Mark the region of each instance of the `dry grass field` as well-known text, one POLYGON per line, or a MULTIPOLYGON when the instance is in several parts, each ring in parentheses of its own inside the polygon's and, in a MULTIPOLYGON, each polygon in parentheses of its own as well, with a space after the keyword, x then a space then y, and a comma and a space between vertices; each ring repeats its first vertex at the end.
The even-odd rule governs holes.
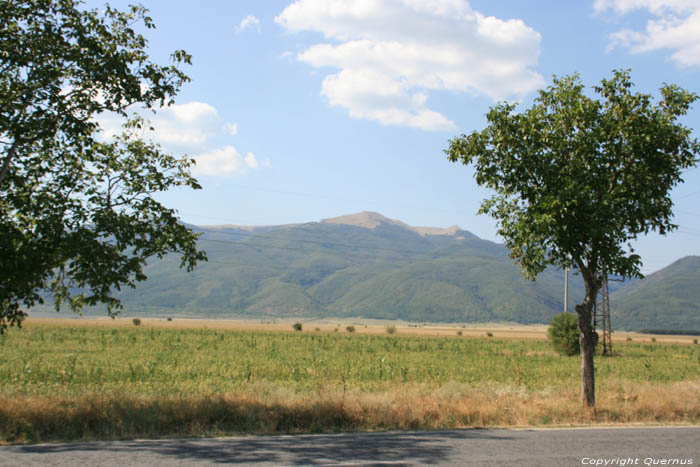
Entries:
MULTIPOLYGON (((346 327, 352 325, 355 329, 354 333, 376 335, 385 334, 388 326, 394 326, 396 334, 421 336, 449 336, 484 337, 491 333, 493 337, 508 339, 547 339, 547 325, 528 325, 491 323, 463 325, 459 324, 429 323, 421 324, 367 319, 317 320, 296 320, 292 319, 269 321, 257 321, 229 319, 175 318, 170 321, 165 318, 139 318, 143 326, 170 329, 202 329, 256 331, 291 331, 294 322, 301 322, 303 326, 302 332, 333 332, 336 328, 341 332, 347 332, 346 327)), ((42 317, 28 319, 30 323, 63 326, 133 327, 133 317, 107 318, 79 317, 67 315, 69 317, 53 318, 42 317)), ((646 342, 691 344, 698 336, 670 335, 655 335, 621 331, 613 333, 613 342, 646 342)))
POLYGON ((0 337, 0 442, 13 443, 68 440, 211 436, 254 433, 286 433, 508 426, 574 426, 598 424, 700 424, 700 346, 684 336, 657 337, 616 333, 615 356, 596 358, 598 402, 595 412, 581 410, 579 399, 580 359, 556 354, 544 337, 546 328, 508 325, 465 327, 348 322, 304 322, 302 332, 292 331, 292 322, 270 323, 213 320, 143 319, 137 327, 132 318, 110 319, 34 319, 0 337), (387 333, 387 326, 395 326, 394 333, 387 333))

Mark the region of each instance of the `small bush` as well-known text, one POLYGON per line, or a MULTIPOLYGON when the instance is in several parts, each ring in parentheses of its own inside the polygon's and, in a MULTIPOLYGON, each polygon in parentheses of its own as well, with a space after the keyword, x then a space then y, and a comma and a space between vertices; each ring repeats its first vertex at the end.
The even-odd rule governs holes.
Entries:
POLYGON ((493 333, 491 332, 487 332, 486 335, 488 337, 493 337, 493 333))
POLYGON ((338 327, 334 328, 334 332, 338 332, 338 328, 336 328, 338 327))
POLYGON ((457 330, 457 335, 460 336, 464 335, 463 334, 463 333, 460 329, 458 332, 457 330))
POLYGON ((390 326, 386 326, 385 330, 387 334, 392 334, 396 333, 396 327, 392 325, 390 326))
POLYGON ((632 338, 631 337, 627 337, 627 342, 632 342, 632 338))
POLYGON ((139 326, 141 325, 141 321, 140 318, 134 318, 133 317, 132 322, 135 326, 139 326))
POLYGON ((693 344, 698 344, 698 339, 693 339, 693 344))
POLYGON ((302 323, 298 322, 295 322, 293 325, 294 332, 295 331, 302 331, 302 323))
POLYGON ((580 353, 578 323, 578 317, 573 313, 565 313, 556 314, 552 320, 548 329, 548 338, 551 342, 554 350, 563 355, 573 356, 580 353))
POLYGON ((168 317, 167 320, 169 322, 173 321, 173 318, 172 317, 168 317))
POLYGON ((316 327, 315 330, 316 332, 320 332, 318 331, 322 330, 318 327, 316 327))
POLYGON ((355 331, 355 327, 352 325, 350 325, 346 327, 346 331, 350 333, 354 333, 355 331))
POLYGON ((651 340, 651 342, 656 342, 656 338, 654 337, 652 337, 651 340))

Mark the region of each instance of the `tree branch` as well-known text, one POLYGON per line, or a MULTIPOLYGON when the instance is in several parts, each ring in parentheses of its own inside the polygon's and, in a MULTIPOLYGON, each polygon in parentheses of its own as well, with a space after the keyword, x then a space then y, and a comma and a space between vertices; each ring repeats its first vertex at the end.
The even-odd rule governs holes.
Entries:
POLYGON ((9 166, 19 144, 19 139, 15 139, 10 148, 9 148, 3 161, 2 167, 0 169, 0 183, 4 179, 6 175, 9 170, 9 166))

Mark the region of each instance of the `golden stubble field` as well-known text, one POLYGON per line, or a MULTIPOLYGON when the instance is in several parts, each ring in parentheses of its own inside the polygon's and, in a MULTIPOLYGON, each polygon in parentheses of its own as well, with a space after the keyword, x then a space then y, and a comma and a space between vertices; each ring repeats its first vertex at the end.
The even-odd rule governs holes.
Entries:
MULTIPOLYGON (((336 332, 347 333, 346 326, 353 326, 356 334, 386 334, 387 326, 394 326, 396 334, 423 336, 487 337, 490 333, 492 337, 508 339, 547 339, 547 325, 524 325, 505 323, 468 324, 464 326, 460 324, 414 323, 359 319, 319 320, 290 319, 270 321, 231 319, 177 318, 170 320, 164 318, 147 318, 139 317, 142 326, 170 329, 199 329, 255 331, 293 331, 292 325, 297 322, 302 322, 302 332, 336 332)), ((27 318, 29 323, 63 326, 133 327, 133 317, 119 317, 114 319, 106 317, 80 317, 67 315, 59 318, 35 317, 27 318)), ((634 332, 613 331, 612 342, 628 342, 630 339, 635 342, 676 343, 692 344, 699 336, 669 335, 653 335, 634 332)))

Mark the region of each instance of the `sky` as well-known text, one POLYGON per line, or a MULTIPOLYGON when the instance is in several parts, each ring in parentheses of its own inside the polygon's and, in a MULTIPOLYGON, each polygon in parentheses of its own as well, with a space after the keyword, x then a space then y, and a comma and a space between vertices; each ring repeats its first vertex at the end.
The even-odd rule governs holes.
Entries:
MULTIPOLYGON (((173 51, 182 48, 193 56, 192 65, 183 69, 193 80, 183 87, 174 105, 149 116, 156 130, 151 137, 169 151, 197 159, 195 173, 203 188, 198 191, 173 190, 158 197, 164 204, 177 210, 183 221, 194 224, 274 225, 314 221, 361 211, 374 211, 416 226, 448 227, 455 224, 485 239, 501 242, 494 219, 476 214, 481 201, 491 193, 476 184, 472 168, 447 161, 444 151, 452 138, 484 129, 487 110, 501 101, 518 102, 523 110, 531 104, 538 90, 550 84, 553 77, 579 73, 588 90, 617 69, 630 69, 635 90, 656 95, 665 82, 700 93, 700 0, 314 0, 209 0, 202 2, 151 0, 146 3, 157 29, 144 32, 152 59, 164 65, 173 51)), ((633 244, 644 263, 643 272, 651 273, 686 255, 700 255, 700 168, 684 172, 684 182, 672 191, 678 230, 669 236, 648 235, 633 244)), ((700 102, 681 121, 700 137, 700 102)), ((129 2, 111 0, 110 5, 123 10, 129 2)), ((97 9, 104 3, 90 0, 86 6, 97 9)), ((102 122, 107 131, 116 124, 107 118, 102 122)))

